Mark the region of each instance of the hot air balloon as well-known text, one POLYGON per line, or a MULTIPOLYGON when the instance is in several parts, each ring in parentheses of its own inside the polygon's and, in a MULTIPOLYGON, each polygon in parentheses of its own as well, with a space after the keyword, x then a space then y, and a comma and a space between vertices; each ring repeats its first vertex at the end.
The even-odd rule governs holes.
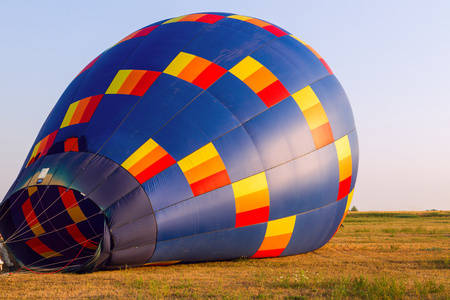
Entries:
POLYGON ((352 111, 346 94, 325 60, 309 45, 283 29, 260 19, 235 14, 215 13, 190 14, 157 22, 132 33, 96 57, 70 83, 45 121, 15 181, 3 200, 0 209, 0 231, 5 238, 7 246, 19 264, 33 270, 81 272, 148 265, 233 259, 238 257, 261 258, 294 255, 319 249, 331 239, 344 219, 352 198, 358 166, 358 142, 352 111))

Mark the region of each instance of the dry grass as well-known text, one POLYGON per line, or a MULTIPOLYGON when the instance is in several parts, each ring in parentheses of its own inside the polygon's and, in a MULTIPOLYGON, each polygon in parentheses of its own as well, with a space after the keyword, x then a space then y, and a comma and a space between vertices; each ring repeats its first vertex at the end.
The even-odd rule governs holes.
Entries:
POLYGON ((23 273, 0 276, 2 293, 0 297, 5 298, 115 299, 119 298, 134 299, 200 298, 225 299, 376 299, 450 299, 450 212, 432 212, 410 213, 403 212, 373 213, 354 212, 348 215, 343 227, 327 245, 315 252, 290 257, 266 259, 241 259, 232 261, 158 267, 147 267, 117 271, 96 272, 91 274, 64 274, 42 275, 23 273))

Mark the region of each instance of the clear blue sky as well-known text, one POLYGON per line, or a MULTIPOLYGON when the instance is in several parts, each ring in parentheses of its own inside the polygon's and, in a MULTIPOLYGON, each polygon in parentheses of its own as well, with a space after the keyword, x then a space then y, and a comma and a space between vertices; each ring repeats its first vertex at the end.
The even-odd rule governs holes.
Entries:
POLYGON ((345 89, 352 105, 360 142, 360 167, 353 202, 360 210, 418 210, 435 209, 450 210, 450 1, 384 1, 336 0, 323 1, 283 0, 269 1, 239 0, 217 1, 208 0, 190 1, 177 0, 153 1, 80 0, 76 1, 17 1, 3 2, 0 11, 0 105, 0 198, 3 198, 16 176, 41 126, 62 92, 83 67, 104 50, 135 30, 159 20, 195 12, 214 11, 229 12, 256 17, 276 24, 308 43, 323 56, 345 89))

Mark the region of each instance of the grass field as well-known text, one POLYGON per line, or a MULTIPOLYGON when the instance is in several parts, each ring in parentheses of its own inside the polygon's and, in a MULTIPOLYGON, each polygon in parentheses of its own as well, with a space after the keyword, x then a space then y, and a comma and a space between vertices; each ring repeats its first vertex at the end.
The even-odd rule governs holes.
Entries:
POLYGON ((344 226, 328 244, 314 252, 290 257, 263 259, 241 259, 230 261, 140 268, 117 271, 106 271, 89 274, 64 274, 40 275, 29 273, 17 273, 0 276, 1 298, 114 299, 118 298, 135 299, 199 298, 224 299, 417 299, 450 299, 450 212, 435 212, 387 212, 379 213, 350 212, 344 222, 344 226))

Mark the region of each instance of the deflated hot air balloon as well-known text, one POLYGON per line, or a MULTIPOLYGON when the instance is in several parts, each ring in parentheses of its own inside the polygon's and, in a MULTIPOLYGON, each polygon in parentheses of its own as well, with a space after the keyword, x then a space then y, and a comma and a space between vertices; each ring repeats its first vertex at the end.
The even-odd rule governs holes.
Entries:
POLYGON ((0 228, 9 249, 20 264, 34 270, 60 270, 78 272, 155 264, 233 259, 239 257, 261 258, 293 255, 318 249, 330 240, 342 222, 350 204, 358 167, 358 143, 351 107, 340 84, 322 57, 307 44, 280 27, 255 18, 226 13, 200 13, 187 15, 158 22, 136 31, 99 55, 80 72, 67 88, 44 123, 16 180, 2 202, 0 228))

